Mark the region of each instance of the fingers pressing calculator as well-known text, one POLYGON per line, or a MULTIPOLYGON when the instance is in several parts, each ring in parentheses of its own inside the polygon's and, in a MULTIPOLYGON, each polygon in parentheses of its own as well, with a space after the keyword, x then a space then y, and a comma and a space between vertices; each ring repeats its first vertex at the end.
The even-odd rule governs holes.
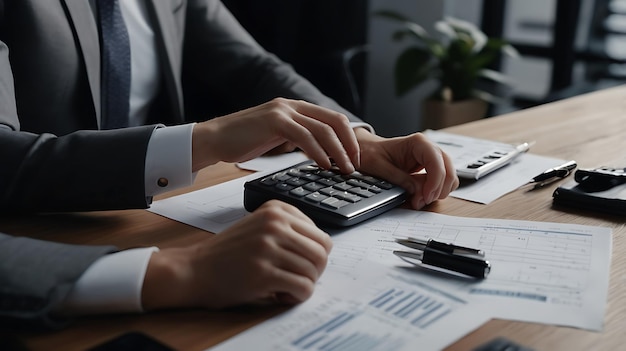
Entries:
POLYGON ((358 172, 343 174, 336 168, 325 170, 319 167, 311 160, 307 160, 296 165, 245 183, 244 188, 244 206, 249 212, 254 210, 270 199, 278 199, 295 206, 310 217, 319 225, 342 227, 353 225, 375 216, 395 207, 404 202, 407 196, 405 190, 384 180, 358 172))

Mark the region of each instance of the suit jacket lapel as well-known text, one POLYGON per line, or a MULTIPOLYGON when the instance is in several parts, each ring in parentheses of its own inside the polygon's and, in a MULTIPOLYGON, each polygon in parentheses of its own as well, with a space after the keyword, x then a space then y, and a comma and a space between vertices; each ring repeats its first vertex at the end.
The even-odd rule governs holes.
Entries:
POLYGON ((176 122, 184 122, 182 98, 183 100, 181 81, 182 54, 180 53, 182 44, 177 37, 177 33, 185 29, 179 28, 175 21, 171 1, 155 0, 148 0, 147 6, 153 21, 154 30, 157 37, 157 48, 160 60, 162 64, 165 86, 175 114, 174 118, 176 122))
POLYGON ((101 110, 100 106, 101 102, 100 93, 100 52, 98 30, 92 10, 88 1, 84 0, 62 0, 65 2, 69 15, 71 23, 74 27, 75 32, 78 38, 80 50, 81 50, 86 69, 95 110, 95 114, 99 128, 101 122, 101 118, 100 114, 101 110))

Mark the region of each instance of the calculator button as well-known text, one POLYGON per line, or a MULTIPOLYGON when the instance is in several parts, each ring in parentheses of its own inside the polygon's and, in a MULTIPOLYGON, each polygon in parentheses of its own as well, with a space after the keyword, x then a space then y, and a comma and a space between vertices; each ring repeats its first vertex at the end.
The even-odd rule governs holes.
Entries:
POLYGON ((315 181, 321 178, 317 175, 313 173, 303 173, 301 177, 301 178, 306 179, 310 181, 315 181))
POLYGON ((309 182, 308 180, 299 178, 292 178, 284 182, 290 185, 297 186, 301 186, 309 182))
POLYGON ((379 187, 375 185, 370 185, 372 186, 368 186, 367 189, 372 192, 377 194, 382 192, 384 190, 379 187))
POLYGON ((305 175, 306 173, 299 170, 295 168, 291 168, 287 173, 291 176, 296 177, 301 177, 305 175))
POLYGON ((307 195, 310 194, 310 191, 306 190, 300 186, 289 191, 290 194, 297 197, 302 197, 307 195))
POLYGON ((277 184, 276 184, 275 188, 280 191, 289 191, 296 187, 285 183, 279 183, 277 184))
POLYGON ((276 184, 278 182, 272 177, 266 177, 261 180, 260 183, 267 186, 272 186, 276 184))
POLYGON ((498 159, 502 157, 502 156, 495 154, 491 155, 484 156, 486 157, 484 158, 491 159, 498 159))
POLYGON ((342 182, 333 185, 333 188, 338 189, 344 191, 345 191, 353 187, 353 186, 349 184, 346 182, 342 182))
POLYGON ((329 196, 333 196, 336 194, 341 193, 341 191, 337 189, 335 189, 331 187, 325 187, 327 188, 320 189, 320 192, 325 195, 329 196))
POLYGON ((274 175, 273 178, 279 181, 284 181, 290 179, 291 177, 292 176, 288 175, 288 172, 282 172, 274 175))
POLYGON ((336 184, 336 182, 330 179, 326 178, 321 178, 323 179, 318 179, 317 182, 326 186, 331 186, 335 184, 336 184))
POLYGON ((362 177, 357 177, 361 180, 368 183, 373 185, 378 183, 380 180, 372 176, 360 176, 362 177))
POLYGON ((376 185, 381 188, 387 190, 388 190, 394 187, 393 186, 391 183, 384 181, 381 180, 374 185, 376 185))
POLYGON ((320 170, 320 169, 317 165, 313 164, 307 164, 309 165, 305 165, 298 167, 298 169, 304 172, 316 172, 320 170))
POLYGON ((305 196, 305 199, 311 202, 318 203, 328 198, 330 198, 329 197, 318 192, 314 192, 305 196))
POLYGON ((346 180, 347 179, 343 177, 345 176, 341 174, 336 174, 330 177, 326 177, 336 182, 342 182, 346 180))
POLYGON ((320 202, 322 203, 321 204, 334 209, 338 209, 345 206, 349 204, 349 202, 332 197, 330 197, 320 202))
POLYGON ((347 181, 347 183, 353 186, 364 188, 367 188, 371 185, 363 181, 356 179, 351 179, 347 181))
POLYGON ((347 192, 343 192, 334 196, 336 197, 349 202, 351 203, 355 203, 361 200, 363 198, 359 196, 358 195, 347 192))
POLYGON ((316 182, 312 182, 305 184, 303 187, 308 190, 311 191, 317 191, 325 187, 325 186, 316 182))
POLYGON ((337 174, 329 170, 320 170, 318 174, 319 175, 322 177, 329 178, 330 178, 336 175, 337 174))
POLYGON ((355 188, 350 189, 349 192, 356 194, 362 197, 368 198, 373 196, 376 194, 366 189, 360 188, 355 187, 355 188))

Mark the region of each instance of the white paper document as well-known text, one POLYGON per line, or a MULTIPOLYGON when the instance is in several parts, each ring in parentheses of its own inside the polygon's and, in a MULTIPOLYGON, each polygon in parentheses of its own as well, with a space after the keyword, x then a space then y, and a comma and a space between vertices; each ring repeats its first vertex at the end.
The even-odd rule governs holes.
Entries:
POLYGON ((303 152, 292 152, 283 154, 271 156, 263 156, 244 162, 237 163, 237 167, 247 170, 254 171, 270 171, 274 170, 277 171, 307 160, 308 158, 303 152))
POLYGON ((358 268, 362 273, 354 272, 358 279, 346 279, 343 274, 335 274, 331 265, 320 281, 313 296, 308 300, 288 311, 214 347, 212 351, 243 350, 267 351, 282 350, 288 351, 309 350, 334 350, 405 351, 414 350, 418 344, 420 350, 439 350, 485 323, 489 318, 476 304, 472 305, 452 291, 444 291, 419 281, 415 276, 400 272, 393 272, 376 262, 364 261, 358 268))
POLYGON ((569 326, 593 330, 602 330, 607 295, 612 232, 609 228, 553 223, 454 217, 425 212, 397 209, 347 230, 339 230, 332 235, 334 244, 326 271, 321 278, 311 299, 296 307, 224 342, 210 350, 221 351, 250 349, 262 350, 414 350, 417 343, 420 350, 439 350, 493 318, 501 318, 569 326), (392 254, 392 250, 400 248, 394 239, 408 236, 433 239, 483 249, 492 266, 492 273, 484 280, 463 279, 423 268, 414 268, 392 254))
POLYGON ((610 228, 557 223, 457 217, 419 211, 395 209, 349 230, 335 234, 333 238, 334 246, 330 264, 335 271, 343 270, 349 277, 362 260, 371 260, 385 264, 394 269, 411 266, 393 255, 391 251, 405 248, 394 242, 396 238, 414 237, 441 241, 484 250, 492 268, 488 277, 481 281, 462 280, 423 268, 411 269, 424 282, 436 286, 445 291, 464 291, 466 299, 472 303, 485 303, 491 317, 582 328, 597 331, 602 329, 607 299, 612 237, 610 228))
POLYGON ((236 165, 243 169, 253 170, 258 172, 210 187, 153 202, 148 210, 152 212, 163 216, 216 234, 221 232, 249 213, 244 208, 243 199, 244 183, 262 176, 291 166, 307 159, 302 152, 294 152, 275 156, 266 156, 258 158, 236 165))
POLYGON ((163 216, 216 234, 221 232, 248 214, 243 205, 243 198, 244 182, 261 177, 263 173, 254 173, 247 176, 239 178, 210 187, 153 202, 148 211, 158 214, 163 216))
MULTIPOLYGON (((475 181, 463 181, 460 187, 449 195, 454 197, 480 203, 487 204, 527 183, 535 176, 550 168, 563 164, 565 160, 525 153, 515 159, 509 164, 475 181)), ((439 131, 428 130, 424 134, 450 156, 456 168, 463 167, 467 164, 476 160, 491 150, 513 148, 509 144, 488 140, 470 137, 439 131)))

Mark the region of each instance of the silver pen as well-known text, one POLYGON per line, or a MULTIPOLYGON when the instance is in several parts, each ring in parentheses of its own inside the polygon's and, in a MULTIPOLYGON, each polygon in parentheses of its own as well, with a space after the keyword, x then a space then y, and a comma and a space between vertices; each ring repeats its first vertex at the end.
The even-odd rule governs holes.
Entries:
POLYGON ((462 274, 471 277, 481 279, 486 278, 491 268, 490 263, 484 259, 484 253, 482 250, 460 246, 452 244, 435 241, 431 239, 426 240, 414 238, 396 239, 396 242, 416 250, 414 251, 392 251, 395 255, 412 264, 426 267, 431 266, 443 270, 462 274))
POLYGON ((568 176, 577 167, 577 163, 573 160, 569 161, 556 167, 551 168, 532 178, 529 182, 529 184, 534 184, 533 189, 537 189, 545 186, 556 181, 564 178, 568 176))

